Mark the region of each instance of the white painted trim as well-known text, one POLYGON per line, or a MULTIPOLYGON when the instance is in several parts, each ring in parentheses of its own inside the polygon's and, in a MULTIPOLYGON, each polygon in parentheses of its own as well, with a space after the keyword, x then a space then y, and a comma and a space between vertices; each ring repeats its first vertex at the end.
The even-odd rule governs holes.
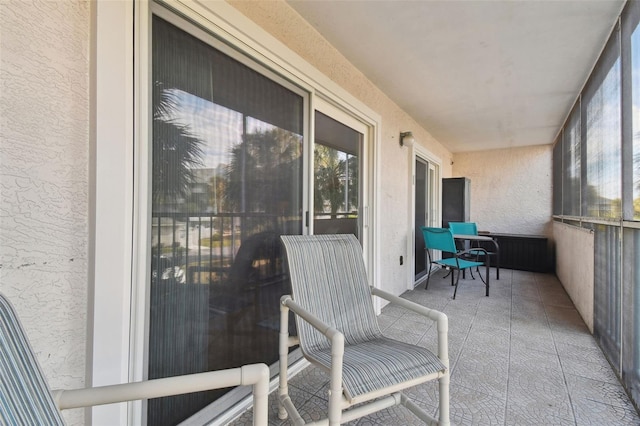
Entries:
POLYGON ((435 166, 436 181, 435 184, 435 201, 436 219, 437 223, 441 223, 442 219, 442 199, 441 195, 442 187, 442 159, 420 145, 414 144, 412 148, 410 157, 411 165, 410 167, 411 173, 409 177, 409 186, 411 189, 411 194, 409 200, 408 214, 409 218, 407 232, 407 253, 408 267, 406 285, 407 290, 412 290, 418 282, 415 279, 415 265, 416 261, 415 252, 415 233, 419 231, 415 229, 415 184, 416 174, 415 165, 417 158, 421 158, 431 165, 435 166))
MULTIPOLYGON (((380 121, 371 129, 369 136, 371 139, 370 143, 372 148, 371 154, 369 159, 370 169, 370 174, 369 179, 371 186, 369 189, 369 230, 371 241, 371 249, 368 254, 370 258, 372 267, 369 271, 371 285, 376 288, 381 288, 381 247, 380 240, 382 221, 379 219, 381 214, 380 195, 381 190, 380 179, 382 165, 381 154, 381 148, 382 138, 380 121)), ((383 301, 379 298, 375 298, 376 301, 374 307, 378 316, 383 306, 383 301)))
MULTIPOLYGON (((151 193, 150 189, 151 177, 151 148, 149 143, 152 124, 151 95, 149 88, 151 56, 151 14, 150 5, 147 0, 143 0, 136 6, 135 15, 134 53, 135 57, 134 84, 134 142, 133 185, 134 189, 132 243, 132 279, 131 286, 132 300, 130 314, 130 345, 129 362, 130 368, 129 381, 147 380, 147 345, 149 330, 150 291, 149 282, 151 236, 148 221, 151 211, 151 193)), ((146 423, 146 400, 138 400, 129 403, 128 424, 138 424, 141 420, 146 423)))
MULTIPOLYGON (((129 377, 131 282, 133 190, 133 122, 134 118, 133 101, 133 36, 134 2, 96 2, 95 63, 95 97, 92 101, 95 109, 95 234, 91 236, 95 244, 95 262, 92 298, 89 302, 89 310, 93 316, 93 328, 90 332, 90 337, 93 341, 90 363, 90 386, 99 386, 128 382, 129 377)), ((127 404, 112 404, 93 408, 91 412, 92 424, 96 425, 127 424, 127 404)))

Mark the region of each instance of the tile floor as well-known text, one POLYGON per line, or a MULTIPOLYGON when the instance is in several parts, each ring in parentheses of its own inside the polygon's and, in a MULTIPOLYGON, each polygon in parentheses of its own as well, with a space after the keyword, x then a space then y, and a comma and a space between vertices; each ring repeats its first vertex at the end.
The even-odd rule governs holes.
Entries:
MULTIPOLYGON (((498 282, 492 269, 491 297, 484 297, 484 287, 479 280, 461 280, 456 299, 452 300, 453 289, 448 279, 442 279, 443 272, 435 273, 426 292, 422 286, 403 295, 407 299, 445 312, 449 318, 449 348, 451 372, 451 421, 455 425, 640 425, 640 417, 562 286, 554 275, 508 270, 504 269, 498 282)), ((309 367, 291 379, 290 394, 305 421, 317 420, 326 415, 326 394, 328 377, 315 367, 309 367)), ((378 320, 386 336, 427 347, 436 352, 435 331, 424 319, 397 307, 386 306, 378 320)), ((355 421, 351 425, 413 425, 422 423, 404 407, 395 407, 355 421)), ((437 384, 432 382, 407 390, 408 396, 415 402, 435 415, 437 408, 437 384)), ((269 425, 287 425, 291 422, 277 419, 275 392, 270 395, 269 425)), ((251 424, 252 414, 250 410, 234 422, 234 426, 251 424)))

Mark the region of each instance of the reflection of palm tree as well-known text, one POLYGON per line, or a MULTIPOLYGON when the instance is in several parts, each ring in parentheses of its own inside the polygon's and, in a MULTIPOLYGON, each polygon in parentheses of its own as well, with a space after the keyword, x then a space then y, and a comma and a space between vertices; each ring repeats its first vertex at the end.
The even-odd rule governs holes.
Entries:
POLYGON ((344 177, 345 161, 339 158, 339 151, 323 145, 317 144, 315 148, 314 157, 315 171, 314 200, 316 212, 323 212, 325 203, 329 203, 330 213, 334 219, 337 213, 344 204, 344 196, 345 192, 344 177))
POLYGON ((300 157, 301 153, 301 141, 299 135, 280 129, 243 135, 243 142, 233 147, 231 154, 231 162, 227 169, 227 177, 228 181, 225 196, 229 208, 239 212, 258 212, 282 215, 297 214, 297 208, 299 196, 299 187, 291 183, 301 181, 300 157))
POLYGON ((180 199, 186 197, 193 178, 192 169, 203 165, 203 142, 191 134, 188 126, 177 122, 173 117, 179 109, 178 101, 172 92, 163 88, 161 83, 155 83, 153 97, 154 104, 153 119, 153 200, 155 208, 164 203, 175 203, 180 199))
MULTIPOLYGON (((633 139, 633 180, 636 187, 635 192, 636 194, 640 194, 640 136, 640 132, 636 132, 633 139)), ((640 214, 638 210, 635 211, 640 214)), ((639 196, 636 198, 640 198, 640 195, 639 196)))
POLYGON ((354 155, 348 155, 348 191, 348 200, 349 204, 346 209, 350 211, 358 210, 359 198, 359 161, 358 156, 354 155))

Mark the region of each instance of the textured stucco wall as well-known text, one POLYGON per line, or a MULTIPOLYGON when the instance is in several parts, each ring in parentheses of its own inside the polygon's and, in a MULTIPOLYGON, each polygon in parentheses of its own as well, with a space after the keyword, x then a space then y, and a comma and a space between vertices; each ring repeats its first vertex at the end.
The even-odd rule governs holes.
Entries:
POLYGON ((471 191, 470 212, 471 220, 478 223, 479 229, 498 233, 509 233, 543 235, 552 238, 551 220, 552 210, 552 145, 526 147, 454 154, 453 176, 471 178, 471 191))
POLYGON ((553 233, 556 244, 556 274, 591 332, 593 334, 594 316, 594 235, 592 231, 582 228, 567 225, 562 223, 553 222, 553 233))
MULTIPOLYGON (((70 388, 83 386, 85 381, 88 208, 88 81, 89 1, 32 1, 11 0, 0 2, 0 290, 9 297, 19 314, 34 349, 52 388, 70 388)), ((82 414, 75 410, 66 415, 70 423, 82 423, 82 414)))
POLYGON ((383 93, 319 34, 291 8, 284 1, 262 1, 258 2, 230 1, 229 3, 355 97, 377 113, 382 117, 380 150, 381 168, 379 175, 380 235, 380 282, 385 289, 398 294, 406 290, 407 281, 411 275, 407 261, 403 266, 399 266, 399 255, 407 257, 409 217, 407 210, 410 202, 412 189, 410 185, 411 161, 409 148, 400 148, 398 139, 400 131, 412 131, 416 139, 416 143, 426 147, 433 155, 442 159, 442 174, 446 176, 451 174, 450 159, 452 154, 430 135, 427 129, 422 128, 383 93))

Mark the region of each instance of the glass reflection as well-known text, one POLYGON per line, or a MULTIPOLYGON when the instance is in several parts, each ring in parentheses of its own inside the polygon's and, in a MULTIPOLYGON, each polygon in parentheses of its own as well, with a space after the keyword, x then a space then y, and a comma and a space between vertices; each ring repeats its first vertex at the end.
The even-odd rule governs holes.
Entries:
POLYGON ((632 100, 632 128, 633 140, 632 147, 633 157, 632 162, 633 166, 633 202, 634 220, 640 220, 640 28, 636 28, 631 37, 631 54, 632 100))
MULTIPOLYGON (((302 137, 303 98, 298 95, 161 19, 153 17, 153 112, 151 254, 148 359, 149 379, 236 367, 254 362, 274 363, 278 356, 279 298, 288 291, 289 284, 285 272, 279 235, 301 232, 302 180, 302 137)), ((178 424, 229 391, 218 390, 148 401, 148 425, 178 424)))
POLYGON ((617 59, 596 91, 586 105, 587 173, 587 187, 586 192, 588 216, 607 218, 621 218, 621 170, 620 166, 621 156, 620 99, 620 60, 617 59))

